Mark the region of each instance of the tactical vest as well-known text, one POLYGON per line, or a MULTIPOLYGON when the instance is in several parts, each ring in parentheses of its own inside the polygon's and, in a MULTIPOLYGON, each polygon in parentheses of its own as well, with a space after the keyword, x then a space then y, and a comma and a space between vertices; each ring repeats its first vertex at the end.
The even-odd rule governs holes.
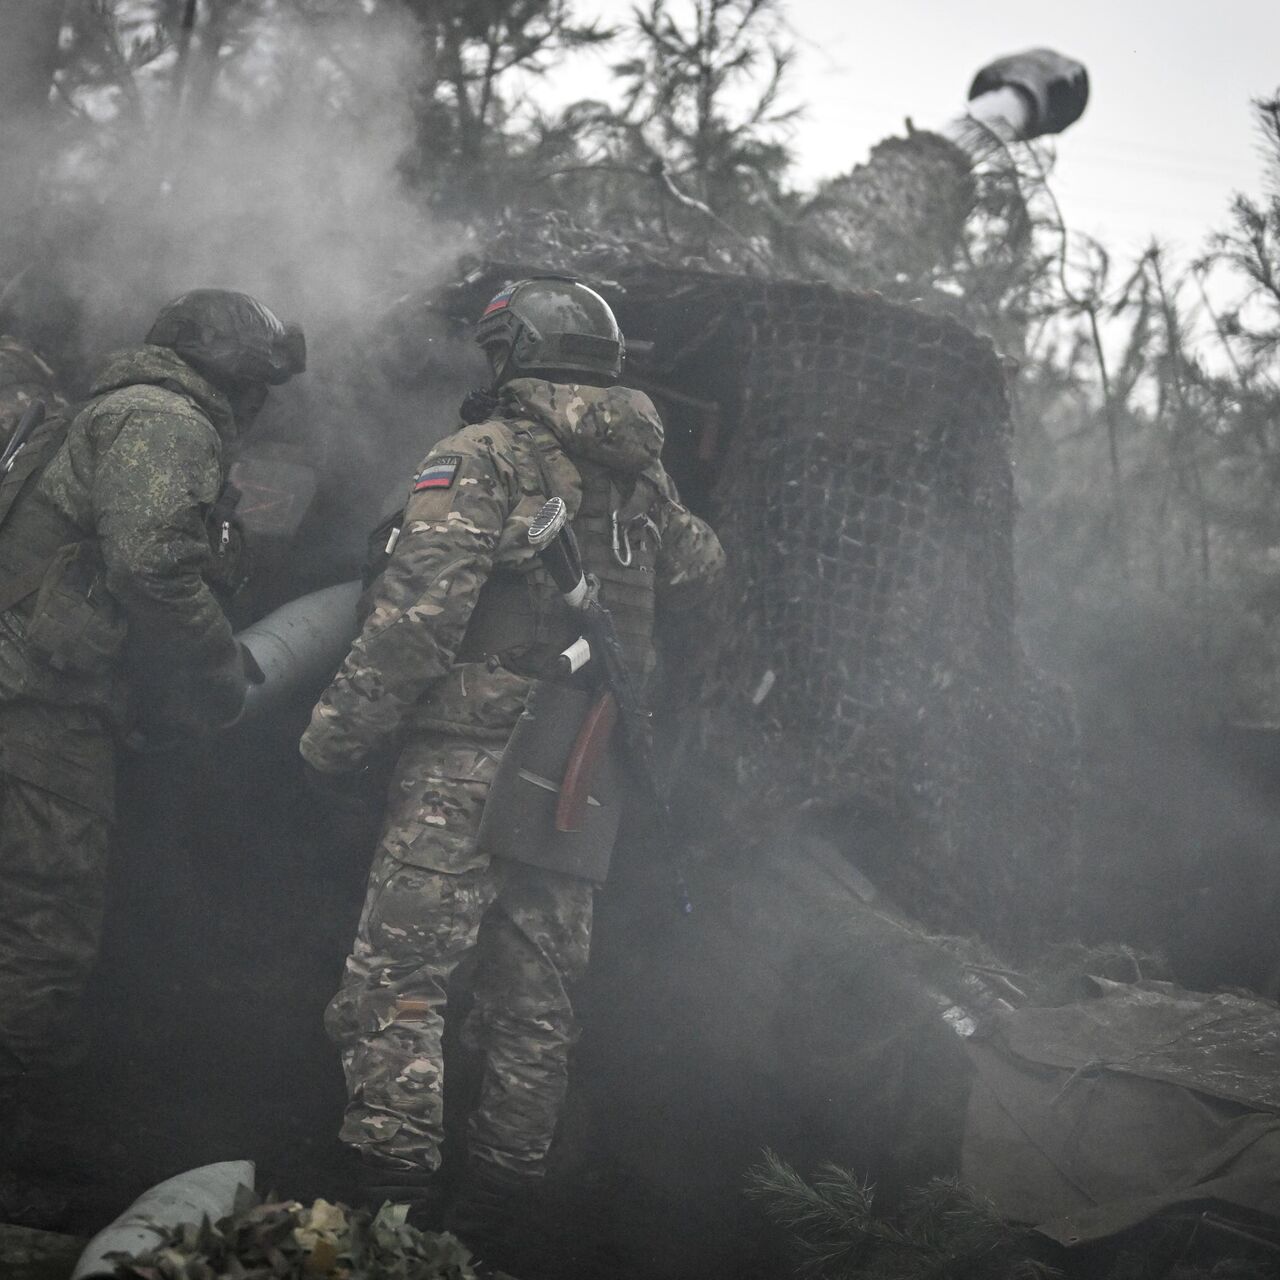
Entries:
MULTIPOLYGON (((645 475, 622 478, 590 460, 570 457, 581 478, 582 499, 572 523, 582 554, 584 569, 599 581, 602 602, 610 610, 629 670, 642 688, 656 661, 654 642, 655 576, 660 536, 661 494, 645 475)), ((456 658, 464 662, 494 660, 518 674, 542 675, 551 659, 581 634, 577 622, 540 560, 527 558, 517 566, 498 563, 481 590, 456 658)))

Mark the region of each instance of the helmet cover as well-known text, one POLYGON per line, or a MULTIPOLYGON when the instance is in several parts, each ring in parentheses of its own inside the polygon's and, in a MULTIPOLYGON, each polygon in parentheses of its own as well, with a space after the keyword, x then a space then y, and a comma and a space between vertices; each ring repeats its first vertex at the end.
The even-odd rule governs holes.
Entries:
POLYGON ((215 380, 238 385, 256 383, 279 385, 306 368, 305 338, 300 325, 282 323, 267 307, 245 293, 214 289, 196 289, 183 294, 162 307, 146 338, 148 343, 170 348, 215 380))

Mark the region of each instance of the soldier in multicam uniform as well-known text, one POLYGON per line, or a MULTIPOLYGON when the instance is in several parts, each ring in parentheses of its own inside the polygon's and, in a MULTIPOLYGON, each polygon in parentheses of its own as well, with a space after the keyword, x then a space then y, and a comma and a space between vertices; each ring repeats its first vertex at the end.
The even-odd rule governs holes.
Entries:
POLYGON ((443 1140, 443 1020, 450 974, 474 950, 476 1008, 467 1031, 486 1057, 483 1083, 468 1129, 469 1162, 451 1219, 457 1230, 493 1239, 516 1192, 540 1179, 567 1084, 567 1060, 577 1033, 568 991, 587 965, 596 867, 572 876, 496 856, 477 838, 487 797, 508 739, 548 662, 578 635, 572 616, 527 540, 529 524, 548 495, 566 500, 587 568, 596 574, 620 634, 629 670, 641 681, 655 668, 654 618, 690 609, 704 599, 723 566, 723 552, 712 530, 682 506, 660 460, 664 428, 649 398, 615 383, 621 371, 622 338, 608 305, 589 288, 558 276, 511 285, 489 303, 476 333, 496 376, 497 410, 436 444, 417 471, 393 553, 372 594, 371 611, 345 663, 314 711, 300 748, 310 768, 334 780, 364 768, 375 751, 396 744, 399 755, 355 945, 325 1023, 342 1050, 350 1097, 340 1137, 361 1152, 367 1197, 415 1201, 428 1213, 443 1140), (630 554, 616 554, 621 530, 630 554))
POLYGON ((21 1078, 63 1062, 78 998, 96 957, 102 920, 117 743, 133 727, 150 734, 205 731, 236 719, 247 688, 243 658, 209 582, 218 556, 205 521, 226 481, 225 447, 253 421, 271 383, 281 383, 305 366, 301 337, 246 294, 197 289, 163 307, 144 344, 111 357, 92 385, 92 397, 69 423, 55 416, 36 430, 0 483, 0 1100, 15 1101, 21 1078))

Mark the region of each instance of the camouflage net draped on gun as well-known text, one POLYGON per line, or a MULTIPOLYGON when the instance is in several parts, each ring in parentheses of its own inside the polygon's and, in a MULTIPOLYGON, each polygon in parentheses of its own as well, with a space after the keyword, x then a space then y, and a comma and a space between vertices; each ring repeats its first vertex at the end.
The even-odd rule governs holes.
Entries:
POLYGON ((734 725, 736 792, 745 826, 803 802, 838 814, 850 854, 875 861, 875 879, 934 927, 978 930, 989 940, 1018 948, 1061 922, 1069 875, 1073 733, 1066 701, 1027 669, 1015 635, 1011 434, 1003 375, 991 346, 956 324, 868 296, 803 284, 752 284, 741 290, 741 400, 713 495, 712 516, 734 568, 716 672, 707 698, 714 735, 723 744, 725 721, 734 725), (883 831, 881 852, 860 847, 859 824, 883 831))

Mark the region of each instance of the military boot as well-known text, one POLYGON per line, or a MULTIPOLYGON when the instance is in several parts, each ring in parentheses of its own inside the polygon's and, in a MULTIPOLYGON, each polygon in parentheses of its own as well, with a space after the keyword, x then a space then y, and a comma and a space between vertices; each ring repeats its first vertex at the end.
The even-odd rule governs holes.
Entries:
POLYGON ((457 1194, 444 1217, 444 1229, 455 1235, 477 1254, 481 1261, 492 1266, 511 1268, 518 1262, 515 1256, 520 1218, 534 1190, 542 1184, 542 1177, 518 1173, 487 1162, 472 1160, 461 1178, 457 1194))
POLYGON ((361 1204, 375 1214, 387 1202, 409 1206, 408 1223, 422 1230, 437 1231, 441 1229, 445 1197, 439 1172, 393 1157, 362 1151, 357 1176, 358 1197, 361 1204))

